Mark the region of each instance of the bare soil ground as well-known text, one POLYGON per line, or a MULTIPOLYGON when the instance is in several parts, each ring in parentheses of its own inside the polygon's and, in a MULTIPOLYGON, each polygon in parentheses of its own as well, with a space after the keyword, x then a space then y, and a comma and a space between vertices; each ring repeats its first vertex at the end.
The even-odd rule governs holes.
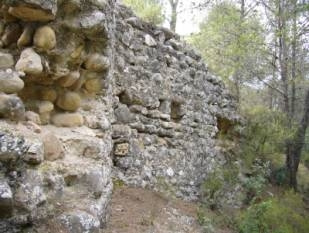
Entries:
POLYGON ((169 199, 158 193, 138 188, 121 187, 114 190, 111 207, 111 215, 108 222, 107 229, 103 232, 110 233, 203 233, 202 229, 197 222, 197 213, 198 205, 194 203, 190 203, 179 200, 169 199))

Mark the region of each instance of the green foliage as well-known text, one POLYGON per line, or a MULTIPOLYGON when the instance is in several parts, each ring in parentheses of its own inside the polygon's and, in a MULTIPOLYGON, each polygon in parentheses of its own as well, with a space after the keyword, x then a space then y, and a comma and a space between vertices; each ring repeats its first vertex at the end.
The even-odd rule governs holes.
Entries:
POLYGON ((203 232, 208 233, 214 233, 216 232, 214 227, 213 224, 213 220, 205 213, 204 209, 200 208, 197 213, 197 217, 198 223, 202 226, 203 230, 203 232))
POLYGON ((153 0, 124 0, 123 3, 128 6, 132 8, 135 13, 141 18, 146 21, 157 25, 161 24, 164 20, 164 16, 162 12, 162 8, 158 2, 159 1, 153 0))
POLYGON ((232 190, 240 183, 239 178, 238 180, 239 169, 236 165, 228 164, 224 168, 218 169, 211 173, 204 182, 201 188, 202 190, 202 200, 205 205, 213 210, 219 209, 223 205, 226 198, 225 195, 232 190))
POLYGON ((285 141, 293 136, 295 129, 287 127, 287 120, 285 116, 280 111, 270 110, 264 107, 258 106, 251 109, 244 111, 244 115, 246 119, 247 126, 245 128, 243 133, 244 139, 241 143, 241 156, 244 162, 247 167, 251 167, 251 166, 257 158, 261 159, 264 161, 271 161, 273 166, 278 168, 284 165, 285 141))
POLYGON ((242 215, 239 220, 239 233, 244 233, 305 233, 309 232, 309 217, 304 208, 304 204, 300 195, 292 192, 288 192, 282 196, 284 197, 272 198, 263 202, 250 206, 242 215))
POLYGON ((235 5, 224 0, 223 2, 215 5, 211 10, 207 18, 200 26, 200 33, 192 36, 189 40, 202 54, 208 64, 211 71, 220 76, 229 84, 237 74, 242 83, 248 80, 256 73, 261 72, 262 69, 258 66, 261 64, 261 54, 264 50, 263 43, 264 39, 263 32, 263 28, 259 22, 258 16, 252 16, 245 18, 241 16, 240 11, 235 5))
POLYGON ((124 186, 125 186, 125 185, 124 181, 123 181, 119 179, 113 179, 113 184, 114 188, 120 188, 124 186))
POLYGON ((270 175, 270 165, 268 162, 264 162, 258 159, 253 163, 253 164, 251 168, 251 175, 245 179, 243 185, 247 194, 245 202, 248 204, 249 203, 256 198, 260 198, 263 193, 265 189, 268 182, 268 179, 270 175))

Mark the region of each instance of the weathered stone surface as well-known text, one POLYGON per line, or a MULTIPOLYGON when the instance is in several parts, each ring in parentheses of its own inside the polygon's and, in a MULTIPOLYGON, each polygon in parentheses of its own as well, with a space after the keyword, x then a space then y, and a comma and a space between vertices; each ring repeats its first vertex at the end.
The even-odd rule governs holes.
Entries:
POLYGON ((24 88, 24 82, 21 78, 20 80, 18 73, 11 70, 11 69, 5 70, 7 71, 0 70, 0 92, 3 92, 9 94, 17 93, 18 92, 24 88))
POLYGON ((14 60, 12 55, 8 53, 6 53, 0 52, 0 69, 8 68, 13 67, 14 63, 14 60))
POLYGON ((44 112, 39 114, 41 122, 42 125, 46 125, 50 123, 51 115, 51 113, 49 112, 44 112))
POLYGON ((57 101, 57 106, 62 109, 64 110, 71 111, 76 111, 81 105, 81 100, 80 95, 74 92, 67 92, 57 98, 59 99, 57 101))
POLYGON ((99 93, 102 89, 102 83, 100 79, 89 79, 91 80, 87 80, 84 85, 85 85, 85 89, 90 93, 95 93, 95 94, 99 93))
POLYGON ((57 219, 64 228, 66 232, 71 233, 83 233, 88 232, 95 233, 99 233, 100 221, 91 215, 85 212, 81 211, 74 211, 76 212, 64 213, 57 219))
POLYGON ((24 172, 23 173, 21 177, 21 184, 16 191, 14 198, 15 204, 17 209, 23 210, 29 213, 36 210, 38 207, 46 201, 46 196, 44 193, 43 186, 43 182, 41 174, 34 170, 29 169, 24 172))
POLYGON ((112 138, 115 139, 124 139, 129 140, 131 136, 131 128, 129 126, 125 125, 113 125, 113 131, 112 138))
POLYGON ((74 127, 81 126, 85 123, 84 122, 83 116, 77 113, 65 113, 61 114, 57 114, 52 117, 52 120, 53 124, 59 127, 74 127))
POLYGON ((73 72, 71 72, 67 75, 59 79, 58 84, 63 87, 69 87, 73 85, 80 77, 80 73, 77 71, 73 72))
POLYGON ((30 25, 26 25, 23 32, 17 42, 18 47, 21 48, 31 45, 33 40, 34 29, 33 25, 29 24, 30 25))
POLYGON ((13 210, 13 194, 9 185, 5 181, 1 180, 0 181, 0 218, 2 218, 11 217, 13 210))
POLYGON ((189 200, 197 200, 200 195, 200 186, 206 177, 226 162, 216 137, 221 128, 220 118, 228 119, 233 124, 237 119, 232 99, 219 79, 208 73, 207 66, 201 61, 201 57, 179 39, 177 35, 166 29, 148 24, 135 17, 130 10, 114 1, 96 0, 83 1, 77 0, 5 0, 7 5, 0 14, 4 20, 0 24, 5 52, 19 59, 15 67, 25 84, 17 96, 0 94, 0 116, 20 121, 25 111, 23 103, 37 103, 34 108, 27 104, 27 110, 37 111, 40 116, 27 113, 27 121, 15 126, 13 122, 0 120, 0 127, 17 135, 23 135, 27 140, 27 145, 6 134, 0 136, 0 163, 0 176, 9 181, 15 198, 13 208, 14 218, 6 222, 6 232, 21 232, 28 226, 27 232, 96 232, 104 223, 112 189, 111 174, 129 185, 146 187, 165 192, 167 187, 171 187, 172 195, 189 200), (37 140, 43 143, 44 160, 39 146, 37 140), (42 21, 54 19, 47 24, 42 21), (8 15, 8 10, 16 16, 8 15), (29 156, 28 149, 34 152, 29 156))
MULTIPOLYGON (((106 41, 107 37, 108 37, 106 23, 108 12, 106 13, 100 10, 96 9, 95 9, 91 11, 87 11, 75 12, 74 17, 67 18, 64 22, 64 25, 68 28, 73 31, 82 31, 83 33, 88 39, 102 42, 106 41)), ((80 8, 81 5, 78 4, 80 8)))
POLYGON ((54 103, 56 100, 58 96, 57 91, 51 88, 41 88, 39 91, 39 98, 43 101, 48 101, 54 103))
POLYGON ((114 154, 117 156, 124 156, 128 155, 129 151, 129 144, 127 143, 118 143, 120 144, 115 144, 114 154))
POLYGON ((23 157, 23 160, 27 163, 33 165, 37 165, 44 161, 44 145, 42 141, 38 140, 35 141, 32 141, 27 151, 23 157))
POLYGON ((15 4, 11 7, 9 9, 9 13, 17 18, 21 19, 25 21, 38 21, 45 22, 53 20, 55 17, 57 9, 57 1, 35 0, 26 0, 24 1, 19 1, 17 5, 15 4))
POLYGON ((62 144, 58 138, 52 133, 50 132, 48 132, 43 134, 42 139, 44 146, 44 158, 49 161, 52 161, 63 158, 64 156, 64 149, 62 144))
POLYGON ((36 113, 31 111, 26 111, 25 114, 25 120, 30 121, 38 125, 42 124, 41 123, 40 117, 39 114, 36 113))
POLYGON ((24 118, 25 112, 25 107, 23 103, 20 98, 14 95, 8 95, 1 93, 0 94, 0 117, 8 118, 8 119, 16 121, 25 119, 24 118))
POLYGON ((89 70, 97 72, 101 72, 109 68, 110 64, 109 59, 106 57, 102 55, 98 54, 90 54, 85 62, 85 67, 88 71, 89 70))
POLYGON ((126 105, 119 105, 118 108, 115 109, 115 114, 117 121, 119 121, 121 123, 128 123, 132 122, 133 118, 133 117, 129 109, 126 105))
POLYGON ((47 51, 53 49, 56 45, 56 35, 54 31, 51 27, 47 26, 42 26, 36 30, 34 35, 33 42, 36 48, 38 48, 44 51, 47 51))
POLYGON ((36 112, 40 114, 53 111, 54 110, 54 106, 52 102, 46 101, 40 101, 36 100, 34 101, 28 101, 27 104, 27 108, 32 111, 36 112))
POLYGON ((26 152, 27 148, 27 147, 23 138, 15 137, 1 132, 0 135, 0 161, 3 162, 15 161, 22 155, 26 152))
POLYGON ((12 45, 10 44, 16 43, 22 32, 22 30, 19 24, 13 23, 11 24, 10 24, 6 27, 1 39, 4 45, 7 46, 12 45))
POLYGON ((153 47, 157 45, 157 43, 154 38, 147 34, 145 36, 145 44, 151 47, 153 47))
POLYGON ((16 70, 24 72, 27 74, 34 74, 34 75, 42 73, 43 69, 43 68, 40 55, 38 55, 32 48, 28 48, 22 51, 20 58, 15 66, 16 70))

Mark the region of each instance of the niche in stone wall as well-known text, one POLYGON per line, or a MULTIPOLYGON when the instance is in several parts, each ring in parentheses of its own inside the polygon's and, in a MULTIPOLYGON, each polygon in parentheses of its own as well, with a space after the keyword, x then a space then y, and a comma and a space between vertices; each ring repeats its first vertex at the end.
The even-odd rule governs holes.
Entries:
POLYGON ((217 127, 219 131, 218 132, 217 137, 227 135, 233 130, 234 126, 233 122, 230 120, 224 117, 218 116, 217 117, 217 127))
POLYGON ((171 108, 171 119, 177 122, 181 120, 185 114, 185 108, 184 101, 181 99, 173 99, 171 102, 170 106, 171 108))

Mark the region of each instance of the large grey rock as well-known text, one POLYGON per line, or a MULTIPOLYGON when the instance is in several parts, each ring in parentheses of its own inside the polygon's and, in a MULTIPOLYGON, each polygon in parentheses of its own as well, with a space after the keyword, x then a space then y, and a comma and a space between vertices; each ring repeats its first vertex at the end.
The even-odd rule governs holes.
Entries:
POLYGON ((0 180, 0 218, 10 217, 12 215, 13 209, 13 194, 11 190, 11 189, 7 183, 6 181, 0 180))
POLYGON ((44 161, 44 145, 42 141, 38 140, 35 140, 30 142, 30 145, 27 151, 23 157, 23 160, 27 163, 31 165, 37 165, 44 161))
POLYGON ((16 121, 21 120, 23 120, 25 115, 25 107, 21 99, 18 97, 14 95, 8 95, 1 93, 0 94, 0 117, 8 118, 8 119, 16 121))
POLYGON ((11 94, 16 93, 20 91, 24 88, 24 82, 23 80, 19 78, 19 74, 18 73, 13 71, 10 69, 9 69, 5 71, 4 70, 0 70, 0 92, 3 92, 7 94, 11 94))
POLYGON ((24 50, 23 50, 18 61, 15 66, 16 70, 21 71, 27 74, 31 74, 36 75, 42 73, 43 69, 41 58, 32 48, 28 48, 24 50))
POLYGON ((43 180, 41 174, 37 171, 28 169, 22 173, 20 186, 18 187, 14 196, 14 202, 17 209, 26 211, 29 214, 34 211, 41 205, 45 202, 46 202, 46 196, 44 193, 43 184, 43 180))
POLYGON ((73 212, 65 213, 61 215, 58 219, 59 222, 65 230, 66 232, 71 233, 99 233, 100 223, 100 221, 91 215, 83 211, 75 211, 73 212))
POLYGON ((0 162, 6 162, 15 161, 19 159, 27 150, 27 146, 24 139, 10 135, 6 133, 0 132, 0 162))

